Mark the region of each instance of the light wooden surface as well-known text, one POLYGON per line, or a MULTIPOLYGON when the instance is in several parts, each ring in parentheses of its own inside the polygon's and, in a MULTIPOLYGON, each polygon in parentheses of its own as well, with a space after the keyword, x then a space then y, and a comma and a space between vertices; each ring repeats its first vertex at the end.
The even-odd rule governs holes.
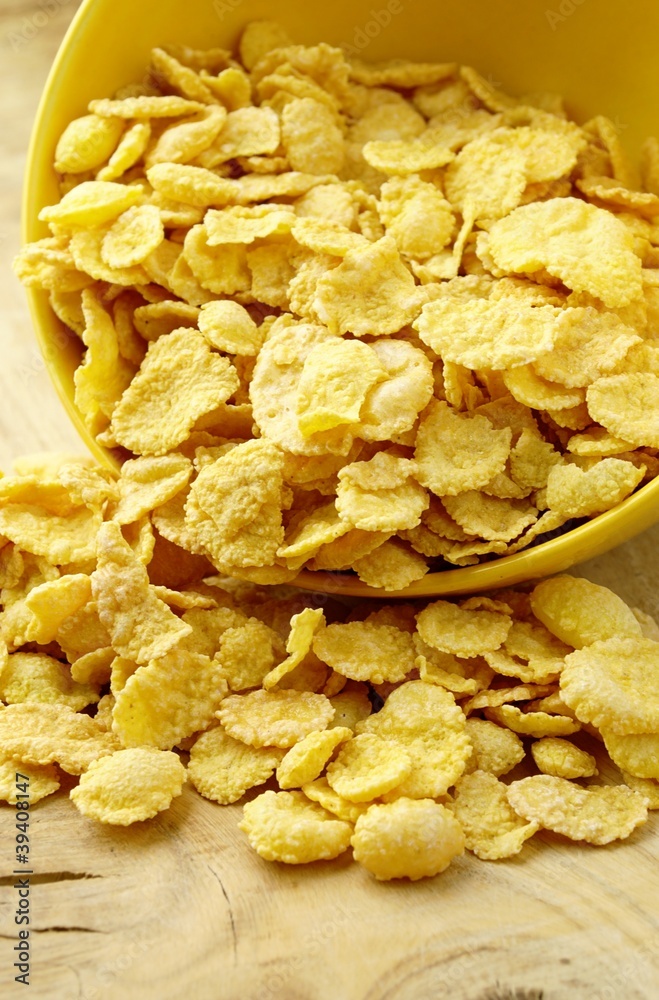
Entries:
MULTIPOLYGON (((517 859, 492 864, 465 857, 428 883, 379 885, 345 858, 299 870, 260 862, 236 827, 241 807, 219 808, 187 790, 167 814, 134 829, 105 829, 80 817, 63 792, 35 808, 32 818, 32 975, 29 993, 13 982, 16 893, 13 874, 14 810, 0 806, 0 995, 62 1000, 180 1000, 441 1000, 606 1000, 656 998, 659 992, 659 824, 655 816, 625 844, 599 848, 573 846, 547 834, 534 839, 517 859)), ((8 33, 20 31, 42 7, 22 0, 0 0, 0 89, 2 113, 0 168, 0 467, 6 468, 17 453, 48 448, 77 450, 81 447, 58 403, 38 355, 22 293, 8 267, 17 248, 21 176, 32 116, 49 64, 77 3, 60 0, 60 10, 24 45, 12 48, 8 33)), ((659 529, 579 569, 652 613, 659 612, 659 580, 656 555, 659 529)))

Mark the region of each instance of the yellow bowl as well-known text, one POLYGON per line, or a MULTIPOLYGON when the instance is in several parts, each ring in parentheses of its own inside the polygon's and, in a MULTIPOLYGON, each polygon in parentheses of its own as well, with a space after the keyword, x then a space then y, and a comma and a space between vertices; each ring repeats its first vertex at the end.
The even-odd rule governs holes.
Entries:
MULTIPOLYGON (((656 39, 659 35, 659 7, 640 0, 523 0, 338 0, 330 4, 305 4, 292 0, 186 0, 85 0, 72 24, 52 68, 39 109, 30 148, 24 197, 24 239, 34 241, 47 233, 36 217, 40 208, 59 199, 52 163, 57 139, 68 121, 85 112, 89 99, 109 95, 120 86, 143 77, 152 46, 173 41, 199 47, 232 46, 249 20, 277 17, 299 43, 323 41, 350 46, 352 53, 373 60, 398 56, 472 64, 511 93, 550 89, 565 95, 570 112, 579 120, 600 112, 612 118, 631 153, 636 154, 644 137, 658 130, 655 108, 659 105, 659 74, 656 70, 656 39)), ((597 555, 643 531, 659 519, 659 480, 654 480, 614 509, 565 534, 518 554, 476 566, 434 573, 394 596, 425 596, 468 593, 517 583, 568 569, 571 565, 597 555)), ((73 372, 81 360, 80 343, 53 315, 45 293, 29 292, 30 305, 39 341, 57 390, 81 437, 101 462, 116 465, 116 458, 93 441, 73 403, 73 372)), ((302 572, 296 583, 306 589, 368 597, 384 596, 350 575, 302 572)))

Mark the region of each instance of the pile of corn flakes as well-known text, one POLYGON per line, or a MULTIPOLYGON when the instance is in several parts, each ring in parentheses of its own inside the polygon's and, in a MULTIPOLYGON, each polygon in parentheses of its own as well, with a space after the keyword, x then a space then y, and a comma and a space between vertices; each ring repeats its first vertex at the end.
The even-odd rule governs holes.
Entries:
MULTIPOLYGON (((160 530, 162 512, 193 475, 193 462, 182 453, 127 460, 120 477, 87 462, 49 454, 20 460, 15 474, 0 477, 0 798, 16 802, 15 772, 29 778, 31 803, 56 792, 64 776, 80 776, 69 797, 84 816, 122 826, 154 817, 181 794, 186 777, 201 795, 221 805, 236 802, 249 792, 241 825, 254 849, 265 859, 295 864, 336 857, 346 851, 378 879, 433 877, 467 849, 486 861, 515 856, 538 830, 552 830, 573 840, 601 844, 628 837, 659 804, 659 629, 649 615, 626 606, 614 593, 583 579, 560 575, 529 588, 424 605, 342 604, 283 588, 268 588, 218 577, 208 559, 174 545, 160 530), (592 780, 607 759, 605 781, 592 780)), ((215 460, 199 468, 198 483, 215 460)))
MULTIPOLYGON (((404 61, 366 64, 329 45, 295 46, 280 26, 258 21, 244 31, 237 56, 221 48, 201 52, 181 46, 154 49, 146 82, 128 85, 67 126, 55 152, 62 199, 40 212, 52 235, 24 248, 15 266, 24 283, 48 291, 55 314, 81 339, 84 357, 75 375, 75 401, 91 433, 133 469, 158 468, 170 486, 151 518, 161 537, 209 561, 218 573, 256 584, 287 584, 302 570, 352 570, 369 586, 400 590, 435 569, 509 554, 618 504, 659 471, 659 142, 648 140, 638 183, 612 122, 600 115, 580 126, 569 120, 559 97, 546 93, 510 98, 469 67, 404 61)), ((396 822, 401 806, 390 803, 362 824, 366 844, 368 824, 396 822)), ((316 809, 287 792, 285 821, 316 809)), ((102 529, 108 551, 120 541, 102 529)))

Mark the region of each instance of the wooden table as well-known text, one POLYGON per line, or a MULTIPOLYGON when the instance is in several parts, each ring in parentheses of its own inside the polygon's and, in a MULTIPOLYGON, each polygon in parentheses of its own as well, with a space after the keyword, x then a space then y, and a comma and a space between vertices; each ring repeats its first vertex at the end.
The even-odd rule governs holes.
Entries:
MULTIPOLYGON (((633 1000, 659 997, 659 825, 656 815, 625 844, 599 848, 579 847, 547 834, 535 838, 517 859, 492 864, 464 856, 439 878, 425 883, 380 885, 346 859, 299 869, 268 865, 251 852, 237 826, 241 807, 220 808, 187 791, 167 813, 134 829, 107 829, 81 818, 63 793, 35 808, 32 818, 32 968, 30 992, 13 982, 16 903, 13 870, 14 809, 0 806, 0 996, 65 1000, 383 1000, 633 1000)), ((52 57, 76 5, 75 0, 53 0, 60 8, 43 26, 42 6, 30 0, 0 0, 0 90, 2 105, 0 173, 0 468, 8 469, 12 456, 35 449, 80 450, 81 446, 55 396, 38 353, 22 292, 10 271, 10 261, 17 248, 21 178, 32 117, 52 57)), ((613 587, 626 599, 652 613, 659 613, 658 529, 579 569, 587 577, 613 587)))

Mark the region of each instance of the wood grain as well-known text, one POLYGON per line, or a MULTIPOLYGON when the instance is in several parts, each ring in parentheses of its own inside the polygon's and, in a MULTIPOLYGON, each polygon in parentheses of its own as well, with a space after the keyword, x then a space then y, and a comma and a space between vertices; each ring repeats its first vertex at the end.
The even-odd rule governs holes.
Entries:
MULTIPOLYGON (((105 829, 80 817, 63 791, 35 808, 31 820, 32 875, 32 983, 29 994, 13 982, 16 892, 13 886, 13 809, 0 806, 0 995, 55 1000, 180 1000, 440 1000, 606 1000, 656 998, 659 993, 659 834, 656 816, 624 844, 600 848, 578 847, 545 833, 527 845, 519 858, 494 864, 463 857, 443 875, 427 883, 380 885, 345 858, 300 869, 261 863, 237 828, 240 807, 218 808, 187 789, 168 813, 132 829, 105 829)), ((22 291, 10 272, 10 261, 19 244, 19 200, 23 166, 31 122, 48 67, 76 4, 69 0, 22 46, 10 41, 41 8, 39 4, 2 0, 0 7, 0 86, 3 114, 0 157, 0 466, 21 452, 48 448, 80 450, 81 446, 55 396, 37 351, 22 291)), ((659 613, 659 570, 654 556, 659 538, 659 528, 578 570, 652 613, 659 613)))

